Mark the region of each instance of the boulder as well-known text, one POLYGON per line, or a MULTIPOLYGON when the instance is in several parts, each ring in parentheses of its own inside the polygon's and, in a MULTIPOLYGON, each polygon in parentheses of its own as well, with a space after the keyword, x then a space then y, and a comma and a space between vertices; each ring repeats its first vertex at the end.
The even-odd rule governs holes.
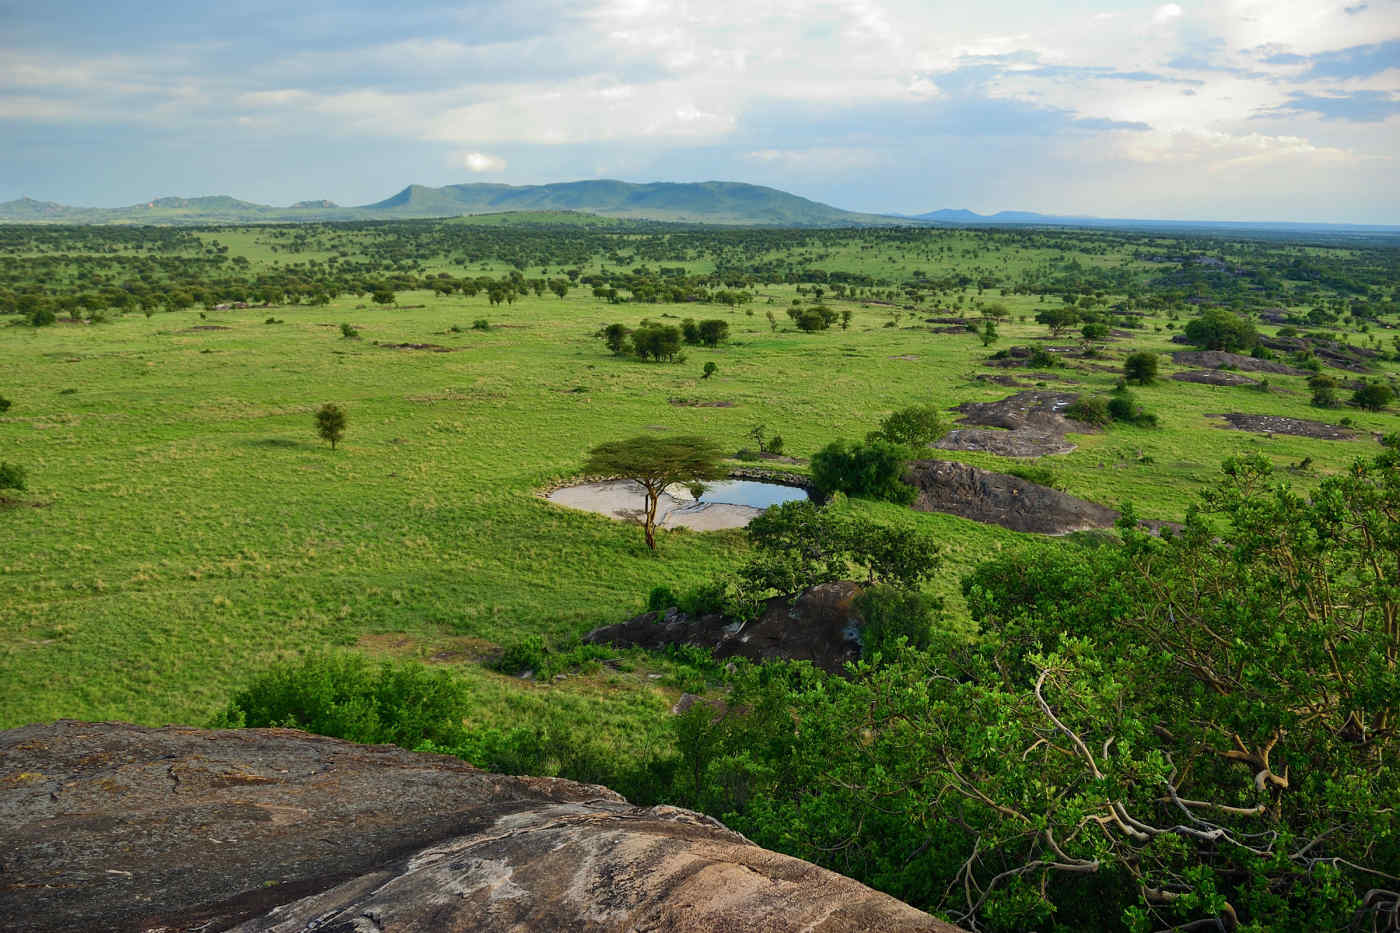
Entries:
POLYGON ((1112 527, 1120 517, 1117 511, 1011 475, 992 472, 958 462, 935 460, 918 460, 910 463, 905 479, 919 491, 913 506, 918 511, 947 513, 989 524, 995 524, 1017 531, 1057 535, 1078 531, 1112 527))
POLYGON ((7 931, 310 931, 709 931, 955 931, 953 927, 842 876, 754 845, 709 817, 672 807, 637 808, 606 788, 561 780, 488 775, 456 759, 351 743, 283 729, 218 730, 62 721, 0 732, 0 910, 7 931))
POLYGON ((858 632, 861 621, 853 602, 862 589, 852 581, 838 581, 812 587, 792 600, 780 597, 768 599, 760 618, 743 625, 716 614, 692 616, 675 608, 644 613, 625 622, 596 629, 584 636, 585 643, 633 646, 655 649, 672 645, 689 644, 710 649, 717 659, 743 657, 757 662, 772 660, 806 660, 831 673, 841 673, 847 662, 859 659, 860 647, 858 632))

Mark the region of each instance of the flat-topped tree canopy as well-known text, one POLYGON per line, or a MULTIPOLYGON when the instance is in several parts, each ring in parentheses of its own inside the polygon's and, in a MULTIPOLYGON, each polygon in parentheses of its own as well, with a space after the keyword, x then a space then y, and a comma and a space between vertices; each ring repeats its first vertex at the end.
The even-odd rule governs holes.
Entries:
POLYGON ((720 465, 723 455, 719 448, 707 439, 694 435, 658 436, 643 435, 627 439, 602 443, 591 449, 583 470, 590 474, 631 479, 643 487, 646 493, 643 522, 647 546, 655 551, 655 516, 660 495, 670 484, 698 482, 723 478, 727 473, 720 465))

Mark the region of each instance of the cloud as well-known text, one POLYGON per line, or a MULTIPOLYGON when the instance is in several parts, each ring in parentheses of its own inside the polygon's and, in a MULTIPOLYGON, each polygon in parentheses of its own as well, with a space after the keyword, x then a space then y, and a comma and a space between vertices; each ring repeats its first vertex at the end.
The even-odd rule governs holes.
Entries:
POLYGON ((503 172, 507 166, 506 160, 500 157, 480 152, 473 151, 458 153, 459 162, 473 173, 496 173, 503 172))
POLYGON ((1339 120, 1358 123, 1372 123, 1381 122, 1400 113, 1400 98, 1386 91, 1362 90, 1345 93, 1339 92, 1325 96, 1298 91, 1290 92, 1285 103, 1256 114, 1256 118, 1293 114, 1318 114, 1325 120, 1339 120))
POLYGON ((1365 11, 1369 8, 1369 3, 1363 2, 1356 5, 1344 7, 1344 11, 1348 16, 1353 16, 1365 11))
POLYGON ((1178 4, 1174 3, 1169 3, 1159 6, 1154 12, 1151 21, 1153 25, 1164 25, 1175 21, 1181 18, 1184 12, 1182 7, 1178 4))

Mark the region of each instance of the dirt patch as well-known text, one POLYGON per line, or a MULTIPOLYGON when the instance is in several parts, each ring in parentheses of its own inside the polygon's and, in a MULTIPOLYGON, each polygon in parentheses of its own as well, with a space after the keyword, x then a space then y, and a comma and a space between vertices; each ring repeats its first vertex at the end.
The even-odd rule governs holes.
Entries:
POLYGON ((963 414, 958 423, 970 427, 953 430, 934 446, 944 450, 979 451, 1005 456, 1025 458, 1072 452, 1076 446, 1065 438, 1068 433, 1098 433, 1100 428, 1066 418, 1062 412, 1078 398, 1078 394, 1043 391, 1024 391, 997 402, 983 403, 964 403, 953 409, 963 414))
POLYGON ((459 352, 461 348, 451 348, 439 345, 431 344, 409 343, 398 343, 396 344, 376 344, 381 347, 388 349, 411 350, 445 353, 454 352, 459 352))
POLYGON ((1225 419, 1226 423, 1214 427, 1254 432, 1268 435, 1277 434, 1331 440, 1351 440, 1360 436, 1357 432, 1340 426, 1314 421, 1277 416, 1236 413, 1206 414, 1206 417, 1225 419))
POLYGON ((927 328, 930 333, 939 334, 967 334, 972 332, 965 326, 940 326, 927 328))
POLYGON ((1120 516, 1117 511, 1020 478, 949 461, 921 460, 910 464, 905 478, 919 491, 913 507, 919 511, 951 514, 987 524, 994 524, 1016 531, 1058 535, 1079 531, 1111 528, 1120 516))
POLYGON ((761 617, 744 625, 715 614, 693 617, 673 607, 664 611, 648 612, 620 624, 595 629, 584 637, 585 643, 633 646, 655 649, 686 643, 710 649, 716 658, 744 657, 754 661, 805 660, 831 673, 840 673, 847 662, 856 660, 860 654, 859 629, 863 622, 853 605, 862 588, 849 580, 815 586, 793 600, 782 597, 768 599, 761 617))
POLYGON ((685 407, 728 408, 736 407, 736 403, 731 401, 721 400, 709 401, 703 400, 674 397, 668 399, 668 403, 674 406, 685 407))
POLYGON ((405 633, 368 633, 360 636, 356 643, 358 648, 369 653, 400 658, 414 658, 428 663, 449 664, 476 663, 499 656, 502 648, 497 644, 484 639, 466 636, 424 639, 405 633))
POLYGON ((1177 381, 1218 386, 1230 386, 1259 385, 1257 380, 1230 371, 1218 370, 1197 370, 1174 373, 1170 378, 1177 381))
POLYGON ((222 325, 196 325, 186 329, 186 332, 217 331, 227 331, 232 329, 231 327, 222 325))
POLYGON ((911 354, 906 354, 902 355, 899 355, 888 357, 893 360, 912 361, 919 361, 919 356, 911 354))
POLYGON ((1234 369, 1249 372, 1260 372, 1290 375, 1307 375, 1304 371, 1275 361, 1265 360, 1228 352, 1204 350, 1206 351, 1176 351, 1172 353, 1172 361, 1179 365, 1192 366, 1209 369, 1234 369))

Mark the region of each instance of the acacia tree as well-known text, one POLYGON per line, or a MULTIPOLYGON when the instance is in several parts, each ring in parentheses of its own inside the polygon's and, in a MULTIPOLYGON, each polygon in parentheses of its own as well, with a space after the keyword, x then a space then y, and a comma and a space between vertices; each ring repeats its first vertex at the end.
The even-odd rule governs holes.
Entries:
POLYGON ((645 494, 643 521, 646 543, 651 550, 656 550, 655 535, 656 515, 659 499, 666 487, 674 483, 688 483, 724 478, 725 472, 720 465, 723 455, 716 446, 706 439, 696 436, 655 437, 643 435, 628 439, 608 442, 598 445, 590 451, 582 470, 588 474, 630 479, 643 487, 645 494))

